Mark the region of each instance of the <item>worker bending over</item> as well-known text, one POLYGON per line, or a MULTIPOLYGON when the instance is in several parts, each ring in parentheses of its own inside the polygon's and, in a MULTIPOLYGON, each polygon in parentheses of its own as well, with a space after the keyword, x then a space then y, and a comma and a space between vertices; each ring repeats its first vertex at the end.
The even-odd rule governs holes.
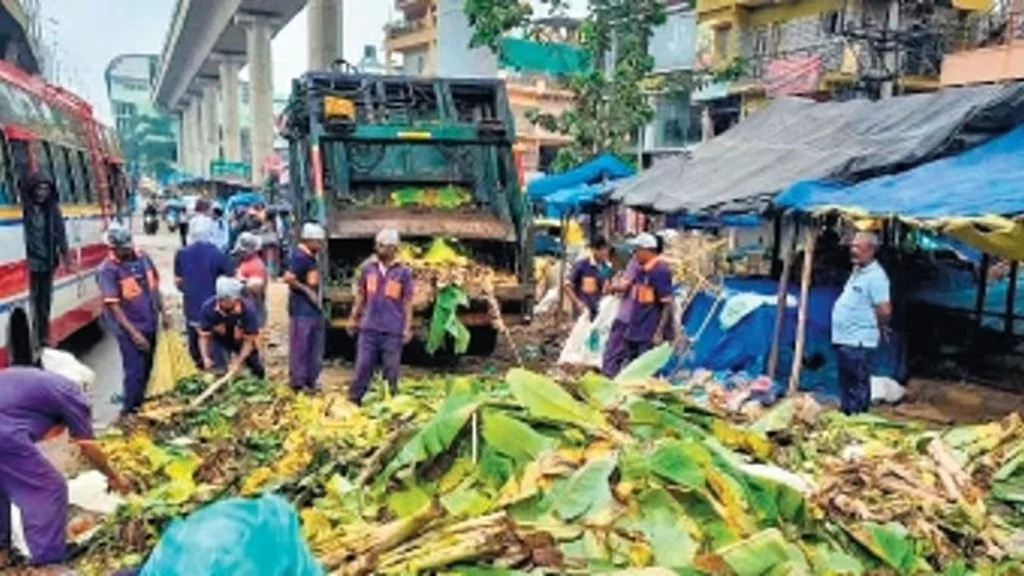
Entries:
POLYGON ((290 345, 290 385, 295 390, 316 391, 320 388, 318 381, 322 367, 324 350, 324 322, 319 291, 319 267, 317 256, 327 237, 323 227, 314 223, 307 223, 302 226, 299 245, 291 252, 284 278, 289 287, 290 345))
POLYGON ((260 328, 259 317, 254 304, 242 298, 243 283, 237 279, 230 277, 221 277, 216 280, 216 295, 203 304, 200 314, 200 344, 204 369, 220 373, 237 374, 244 363, 256 378, 265 378, 265 371, 257 347, 260 328))
POLYGON ((153 353, 157 329, 161 318, 165 326, 169 325, 169 318, 166 314, 159 288, 159 277, 155 266, 150 258, 133 247, 131 234, 126 228, 115 224, 108 229, 106 237, 111 252, 101 264, 98 273, 99 288, 105 304, 105 317, 108 328, 116 337, 121 355, 124 377, 121 416, 135 412, 142 405, 153 364, 153 353))
POLYGON ((196 218, 190 226, 188 246, 179 250, 175 256, 174 265, 175 283, 183 295, 183 305, 187 331, 189 352, 197 367, 203 368, 203 361, 199 343, 200 310, 205 302, 214 297, 216 281, 220 276, 234 276, 235 270, 233 262, 214 242, 216 231, 212 220, 196 218))
POLYGON ((597 236, 590 242, 587 253, 574 264, 566 281, 564 288, 567 295, 573 303, 576 313, 588 312, 591 320, 595 319, 598 313, 599 305, 612 271, 610 260, 610 246, 605 238, 597 236))
POLYGON ((676 330, 671 322, 673 315, 672 303, 673 297, 672 274, 667 265, 657 257, 658 241, 652 234, 643 233, 630 242, 635 254, 623 276, 610 290, 624 295, 619 313, 611 328, 604 355, 602 371, 608 377, 615 377, 625 365, 653 347, 661 344, 665 338, 675 339, 676 330))
POLYGON ((352 384, 349 390, 349 400, 357 405, 361 403, 376 369, 380 366, 392 394, 397 393, 403 346, 412 338, 412 307, 413 287, 412 272, 407 266, 397 261, 397 251, 400 241, 398 232, 392 229, 385 229, 377 234, 375 255, 360 268, 357 279, 354 304, 349 326, 359 326, 356 363, 352 384))
POLYGON ((66 560, 66 533, 68 521, 68 490, 63 476, 48 460, 36 446, 37 442, 62 434, 65 428, 88 462, 106 476, 112 489, 125 494, 130 490, 129 482, 111 467, 105 454, 94 438, 89 401, 75 382, 60 375, 29 367, 13 367, 0 371, 0 573, 9 566, 12 541, 11 503, 21 510, 25 539, 34 565, 58 564, 66 560))

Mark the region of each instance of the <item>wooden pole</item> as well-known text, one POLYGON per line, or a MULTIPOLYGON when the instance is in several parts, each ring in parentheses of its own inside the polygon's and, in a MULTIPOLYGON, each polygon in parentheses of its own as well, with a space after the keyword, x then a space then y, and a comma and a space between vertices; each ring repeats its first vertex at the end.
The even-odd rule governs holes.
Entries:
POLYGON ((561 247, 562 251, 557 289, 558 291, 558 308, 556 312, 556 326, 560 326, 565 302, 564 286, 566 273, 566 265, 568 258, 567 236, 569 223, 568 216, 564 213, 562 217, 561 238, 561 247))
POLYGON ((778 359, 782 327, 784 322, 787 305, 789 281, 791 273, 792 264, 795 257, 795 251, 791 251, 786 254, 778 284, 777 299, 777 308, 773 332, 773 337, 768 360, 766 375, 770 378, 774 379, 778 365, 778 359))
POLYGON ((789 384, 789 394, 794 394, 798 390, 802 364, 802 359, 805 347, 808 298, 811 281, 815 250, 818 233, 817 227, 813 222, 808 227, 805 238, 804 257, 801 279, 801 290, 795 348, 789 384))

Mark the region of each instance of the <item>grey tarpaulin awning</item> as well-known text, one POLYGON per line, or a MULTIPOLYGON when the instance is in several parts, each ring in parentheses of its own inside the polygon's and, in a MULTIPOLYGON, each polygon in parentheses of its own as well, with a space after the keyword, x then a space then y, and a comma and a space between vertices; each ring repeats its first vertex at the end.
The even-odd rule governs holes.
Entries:
POLYGON ((1024 121, 1024 83, 999 86, 991 85, 944 89, 938 92, 899 97, 880 101, 860 100, 820 103, 798 98, 781 98, 721 135, 695 147, 689 155, 664 161, 616 189, 610 197, 632 207, 652 208, 663 213, 710 210, 737 211, 763 208, 773 196, 798 180, 829 179, 853 182, 880 175, 897 172, 983 142, 1004 132, 1024 121))

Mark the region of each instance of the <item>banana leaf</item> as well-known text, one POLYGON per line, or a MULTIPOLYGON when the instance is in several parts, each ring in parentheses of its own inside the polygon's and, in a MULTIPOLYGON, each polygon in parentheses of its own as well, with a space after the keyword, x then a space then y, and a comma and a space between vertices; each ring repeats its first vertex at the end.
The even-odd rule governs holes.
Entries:
POLYGON ((715 555, 721 559, 737 576, 761 576, 767 574, 775 567, 790 560, 790 553, 786 539, 778 529, 772 528, 756 534, 746 539, 716 550, 715 555))
POLYGON ((865 569, 862 563, 856 558, 846 553, 829 549, 828 547, 822 546, 810 552, 812 564, 816 574, 821 574, 827 576, 859 576, 865 573, 865 569))
POLYGON ((661 477, 689 490, 697 490, 704 487, 707 479, 703 468, 709 464, 711 459, 709 454, 702 446, 691 441, 668 440, 659 443, 651 456, 650 463, 651 471, 661 477))
POLYGON ((415 484, 405 489, 390 493, 387 498, 388 509, 398 518, 406 518, 416 513, 429 503, 431 499, 431 494, 421 486, 415 484))
POLYGON ((387 479, 400 469, 429 460, 446 451, 479 406, 478 398, 472 395, 458 394, 448 397, 431 420, 412 438, 404 445, 402 449, 384 470, 381 477, 382 481, 387 479))
POLYGON ((638 505, 643 518, 639 524, 651 548, 657 565, 667 567, 682 567, 690 564, 698 548, 688 532, 680 524, 678 520, 682 515, 682 510, 667 492, 661 489, 653 489, 647 491, 638 498, 638 505))
POLYGON ((915 574, 920 565, 913 544, 906 529, 901 525, 894 523, 883 525, 871 522, 864 522, 854 526, 843 526, 849 535, 879 561, 900 574, 915 574))
POLYGON ((477 516, 486 513, 491 507, 491 501, 482 493, 474 487, 474 481, 470 479, 463 482, 459 487, 441 497, 441 503, 447 512, 454 517, 468 517, 477 516))
POLYGON ((627 365, 614 380, 616 383, 621 384, 639 381, 644 381, 654 376, 669 360, 673 353, 673 347, 666 343, 648 351, 627 365))
POLYGON ((589 405, 596 409, 606 409, 615 405, 620 398, 619 389, 615 382, 600 374, 594 373, 588 373, 579 380, 579 385, 580 391, 589 405))
POLYGON ((519 465, 524 465, 533 460, 542 453, 552 448, 555 441, 537 432, 527 424, 500 411, 494 410, 488 410, 483 413, 482 437, 485 443, 490 446, 496 451, 509 457, 519 465))
POLYGON ((548 378, 520 368, 514 368, 509 371, 506 379, 512 394, 518 402, 524 406, 531 415, 538 418, 560 422, 593 430, 607 430, 609 426, 604 416, 599 412, 579 402, 554 381, 548 378))
POLYGON ((555 509, 559 516, 566 521, 572 521, 585 515, 600 511, 612 503, 613 498, 609 485, 609 479, 617 464, 616 458, 607 457, 589 462, 573 474, 564 485, 563 489, 558 492, 555 509))
POLYGON ((459 308, 469 307, 469 300, 467 294, 457 286, 449 284, 439 290, 436 297, 425 348, 428 354, 435 354, 444 344, 447 336, 451 336, 454 343, 454 352, 460 355, 465 353, 468 349, 470 341, 470 331, 459 321, 457 313, 459 308))

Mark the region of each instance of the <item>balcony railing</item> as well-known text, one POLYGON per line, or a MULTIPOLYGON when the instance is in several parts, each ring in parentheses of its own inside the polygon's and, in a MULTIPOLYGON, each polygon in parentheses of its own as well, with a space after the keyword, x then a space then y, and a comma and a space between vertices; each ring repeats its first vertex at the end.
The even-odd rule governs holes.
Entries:
POLYGON ((965 29, 957 49, 947 56, 942 65, 941 84, 946 86, 980 83, 994 83, 1024 79, 1024 14, 1013 12, 988 14, 969 28, 965 29))

